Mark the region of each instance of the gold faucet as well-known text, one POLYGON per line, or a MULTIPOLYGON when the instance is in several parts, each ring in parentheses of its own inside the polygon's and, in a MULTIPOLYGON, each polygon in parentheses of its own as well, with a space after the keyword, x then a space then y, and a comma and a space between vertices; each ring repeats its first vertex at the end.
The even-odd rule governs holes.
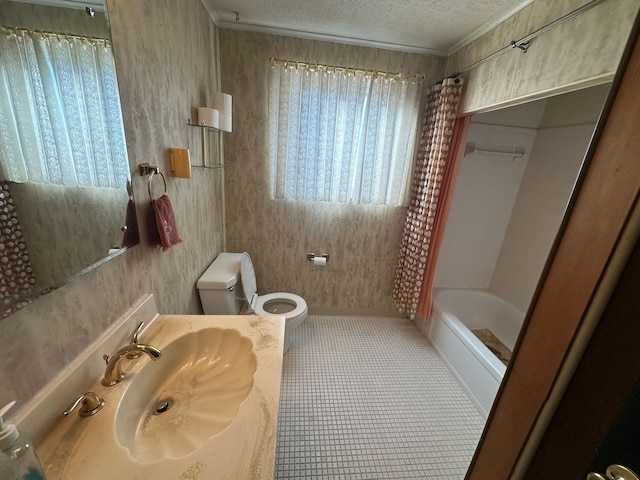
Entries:
POLYGON ((79 417, 86 417, 94 415, 104 407, 105 401, 94 392, 87 392, 87 393, 80 395, 69 409, 63 412, 63 416, 69 416, 74 409, 80 404, 79 413, 79 417))
POLYGON ((121 362, 123 358, 134 359, 139 357, 143 353, 148 355, 154 361, 161 357, 161 352, 155 347, 148 345, 138 343, 138 335, 145 322, 141 322, 132 336, 132 340, 131 344, 125 346, 118 350, 116 354, 110 357, 106 353, 103 357, 107 365, 104 377, 101 383, 106 386, 112 386, 118 383, 125 378, 125 373, 122 372, 121 362))

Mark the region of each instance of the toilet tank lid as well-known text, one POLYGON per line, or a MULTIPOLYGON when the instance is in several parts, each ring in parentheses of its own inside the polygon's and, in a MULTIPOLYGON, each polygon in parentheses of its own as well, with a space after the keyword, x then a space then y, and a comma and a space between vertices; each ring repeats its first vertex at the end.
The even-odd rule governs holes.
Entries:
POLYGON ((224 252, 219 254, 212 264, 208 268, 200 278, 197 283, 197 288, 205 290, 208 289, 227 289, 236 285, 239 278, 241 254, 237 253, 228 253, 224 252))

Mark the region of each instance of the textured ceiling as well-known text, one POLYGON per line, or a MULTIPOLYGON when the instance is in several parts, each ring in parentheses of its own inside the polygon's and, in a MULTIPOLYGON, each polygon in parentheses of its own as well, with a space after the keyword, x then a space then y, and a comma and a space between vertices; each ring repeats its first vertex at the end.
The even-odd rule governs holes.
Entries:
POLYGON ((486 31, 534 0, 200 0, 219 27, 261 31, 308 38, 316 38, 409 51, 416 51, 446 55, 471 39, 486 31), (240 17, 236 22, 236 11, 240 17))

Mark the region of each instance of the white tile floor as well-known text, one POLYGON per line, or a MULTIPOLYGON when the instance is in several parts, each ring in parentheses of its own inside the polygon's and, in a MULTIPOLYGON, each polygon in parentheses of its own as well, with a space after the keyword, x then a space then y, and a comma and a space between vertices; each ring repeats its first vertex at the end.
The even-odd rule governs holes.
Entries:
POLYGON ((357 317, 311 316, 293 332, 291 349, 284 358, 276 460, 276 479, 439 479, 463 479, 485 422, 428 341, 409 320, 383 317, 357 317))

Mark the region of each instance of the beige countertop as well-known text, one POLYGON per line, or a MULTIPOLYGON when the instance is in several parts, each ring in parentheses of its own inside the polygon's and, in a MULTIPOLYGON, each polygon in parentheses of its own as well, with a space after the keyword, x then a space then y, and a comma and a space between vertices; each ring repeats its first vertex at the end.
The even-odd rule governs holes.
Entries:
MULTIPOLYGON (((212 327, 237 330, 241 335, 250 339, 257 363, 252 385, 247 397, 240 403, 237 413, 228 426, 196 446, 194 451, 179 458, 164 458, 151 463, 143 464, 135 460, 121 443, 116 432, 116 415, 123 396, 136 379, 137 373, 149 359, 132 360, 125 370, 130 372, 122 382, 110 387, 101 385, 102 374, 95 376, 91 384, 76 378, 71 382, 66 378, 42 393, 42 397, 33 402, 22 416, 23 427, 39 431, 36 449, 48 480, 89 478, 93 480, 125 478, 129 480, 155 478, 184 480, 207 479, 273 479, 281 376, 284 329, 284 317, 236 316, 156 315, 141 335, 141 342, 162 348, 186 333, 212 327), (84 391, 93 391, 105 400, 105 407, 94 416, 83 418, 74 413, 64 418, 57 406, 65 401, 69 404, 84 391), (56 407, 55 419, 48 419, 48 427, 38 426, 37 411, 56 407)), ((120 345, 112 340, 110 345, 94 346, 89 354, 73 368, 88 362, 95 363, 103 350, 113 353, 120 345)), ((130 331, 131 321, 123 321, 124 331, 130 331)), ((103 372, 105 366, 103 361, 98 371, 103 372)), ((66 376, 75 374, 71 370, 66 376)))

